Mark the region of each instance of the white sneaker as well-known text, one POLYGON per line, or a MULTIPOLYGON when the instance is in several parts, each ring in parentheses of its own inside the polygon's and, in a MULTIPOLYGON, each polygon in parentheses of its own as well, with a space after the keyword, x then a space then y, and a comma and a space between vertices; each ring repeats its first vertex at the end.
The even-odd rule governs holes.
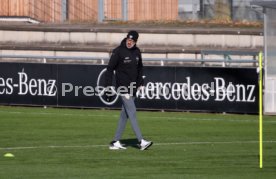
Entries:
POLYGON ((149 148, 153 143, 152 141, 149 141, 142 139, 140 143, 140 150, 145 150, 149 148))
POLYGON ((127 149, 126 147, 123 147, 121 143, 119 142, 121 141, 112 141, 110 144, 109 148, 110 150, 114 150, 127 149))

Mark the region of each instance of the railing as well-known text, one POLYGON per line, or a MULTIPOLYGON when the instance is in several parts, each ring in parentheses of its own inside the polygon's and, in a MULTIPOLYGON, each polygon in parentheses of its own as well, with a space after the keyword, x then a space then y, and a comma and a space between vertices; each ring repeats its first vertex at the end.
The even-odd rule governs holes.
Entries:
MULTIPOLYGON (((184 65, 183 63, 194 63, 194 65, 201 66, 207 66, 205 65, 215 63, 215 66, 218 66, 218 64, 223 67, 229 67, 233 66, 230 64, 250 64, 246 66, 252 67, 256 67, 258 62, 258 60, 253 58, 254 59, 233 59, 229 60, 224 58, 225 59, 198 59, 178 58, 143 58, 144 63, 151 62, 155 62, 154 65, 166 66, 165 65, 165 63, 182 63, 182 65, 184 65)), ((93 62, 95 63, 104 65, 108 62, 110 58, 104 57, 93 57, 71 56, 53 56, 31 55, 6 55, 2 54, 1 56, 0 54, 0 59, 8 59, 10 63, 11 62, 14 61, 10 59, 20 59, 25 61, 23 62, 30 62, 30 59, 35 60, 40 63, 48 63, 50 59, 51 60, 55 60, 50 62, 57 62, 60 60, 65 60, 65 64, 67 62, 74 61, 75 63, 79 63, 85 61, 93 62)))

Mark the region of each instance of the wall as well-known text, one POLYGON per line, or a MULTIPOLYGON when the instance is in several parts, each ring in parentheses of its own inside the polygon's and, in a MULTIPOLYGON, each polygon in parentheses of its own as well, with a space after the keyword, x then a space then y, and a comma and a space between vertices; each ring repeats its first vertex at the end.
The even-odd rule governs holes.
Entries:
POLYGON ((130 0, 128 6, 129 11, 128 14, 128 20, 135 21, 140 21, 159 20, 177 20, 178 16, 178 1, 176 0, 150 0, 152 1, 144 0, 130 0))
MULTIPOLYGON (((62 6, 66 4, 62 4, 63 0, 0 0, 0 16, 29 16, 43 22, 62 22, 62 6)), ((138 21, 161 20, 176 20, 178 16, 178 0, 128 0, 128 15, 127 19, 131 21, 138 21)), ((98 18, 98 0, 69 0, 67 6, 67 20, 75 22, 76 21, 96 21, 98 18)), ((122 7, 122 0, 104 0, 104 20, 123 20, 122 7)))

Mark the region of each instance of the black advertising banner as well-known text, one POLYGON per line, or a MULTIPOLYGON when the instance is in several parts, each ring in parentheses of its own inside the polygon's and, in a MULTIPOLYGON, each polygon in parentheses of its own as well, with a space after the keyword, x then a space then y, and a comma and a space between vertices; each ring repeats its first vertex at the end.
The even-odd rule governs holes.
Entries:
POLYGON ((27 105, 51 105, 53 106, 57 104, 57 90, 56 86, 57 74, 57 66, 48 64, 33 64, 21 63, 23 64, 15 63, 0 63, 0 103, 10 105, 18 104, 27 105))
POLYGON ((106 106, 100 99, 97 95, 97 91, 96 90, 98 77, 100 73, 104 68, 104 66, 90 65, 58 65, 59 76, 58 77, 58 106, 65 106, 88 107, 104 107, 106 106))
POLYGON ((138 91, 137 104, 137 108, 140 108, 151 109, 153 105, 155 109, 177 109, 177 101, 170 97, 170 94, 166 94, 170 92, 169 88, 172 86, 167 84, 171 84, 175 83, 175 67, 155 67, 151 66, 153 67, 145 67, 144 70, 144 87, 142 90, 138 91))
MULTIPOLYGON (((155 109, 193 111, 220 112, 245 113, 258 113, 258 75, 255 68, 222 68, 200 67, 172 67, 146 66, 144 69, 144 87, 137 92, 136 99, 137 108, 144 109, 155 109)), ((115 108, 120 108, 120 96, 116 94, 111 102, 106 102, 102 97, 105 70, 105 66, 101 65, 52 64, 10 63, 0 63, 0 104, 11 105, 30 105, 74 107, 87 107, 100 108, 104 107, 115 108)))
POLYGON ((224 68, 196 68, 192 70, 192 73, 186 72, 180 68, 176 68, 176 82, 187 84, 189 91, 185 94, 187 94, 185 100, 179 100, 177 108, 179 109, 194 110, 201 110, 223 112, 237 112, 244 113, 242 112, 255 113, 258 111, 258 75, 255 69, 224 68))
POLYGON ((255 68, 217 68, 195 67, 146 67, 144 73, 146 77, 145 80, 145 89, 138 95, 137 106, 139 108, 170 109, 190 111, 200 111, 223 112, 252 113, 258 113, 258 75, 255 68))

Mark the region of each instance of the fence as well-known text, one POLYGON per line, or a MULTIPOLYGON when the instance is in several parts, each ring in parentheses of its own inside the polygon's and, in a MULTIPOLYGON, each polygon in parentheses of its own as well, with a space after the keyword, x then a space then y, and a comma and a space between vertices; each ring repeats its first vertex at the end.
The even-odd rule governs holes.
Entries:
MULTIPOLYGON (((201 50, 201 59, 187 58, 143 58, 144 64, 152 66, 171 66, 169 65, 178 66, 191 66, 204 67, 208 66, 219 67, 241 67, 256 68, 258 52, 249 52, 227 51, 217 51, 201 50), (217 55, 217 58, 206 59, 206 55, 213 54, 217 55), (240 55, 246 57, 242 59, 238 59, 233 56, 240 55)), ((0 63, 5 62, 22 62, 26 63, 30 62, 35 63, 33 62, 40 63, 68 63, 83 64, 81 63, 90 64, 103 64, 101 65, 107 64, 110 58, 106 57, 95 57, 91 56, 87 57, 83 56, 53 56, 31 55, 10 55, 0 54, 0 63)))
POLYGON ((261 11, 257 11, 251 8, 250 2, 254 0, 0 0, 0 16, 29 16, 43 22, 62 22, 67 21, 71 22, 94 21, 98 21, 98 22, 114 20, 135 21, 168 21, 194 19, 194 20, 205 19, 242 20, 247 20, 254 21, 263 19, 263 15, 261 11))

